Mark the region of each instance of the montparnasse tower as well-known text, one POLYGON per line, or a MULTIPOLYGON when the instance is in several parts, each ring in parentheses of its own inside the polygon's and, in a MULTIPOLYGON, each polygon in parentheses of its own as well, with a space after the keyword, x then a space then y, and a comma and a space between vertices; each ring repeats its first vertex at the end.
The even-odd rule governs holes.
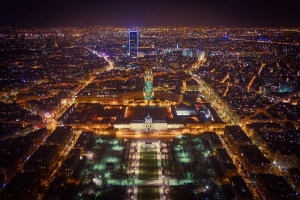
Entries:
POLYGON ((143 90, 144 98, 145 100, 149 100, 153 99, 154 95, 153 84, 153 78, 152 71, 151 69, 147 69, 145 72, 144 81, 144 92, 143 90))

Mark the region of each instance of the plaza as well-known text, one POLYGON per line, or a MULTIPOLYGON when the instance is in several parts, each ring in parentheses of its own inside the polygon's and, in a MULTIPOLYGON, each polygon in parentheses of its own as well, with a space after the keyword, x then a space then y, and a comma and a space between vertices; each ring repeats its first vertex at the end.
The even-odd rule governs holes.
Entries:
MULTIPOLYGON (((180 190, 173 190, 177 187, 188 187, 192 186, 197 192, 205 194, 211 190, 218 190, 221 194, 221 189, 214 183, 223 182, 223 175, 218 172, 220 170, 215 162, 216 159, 212 150, 209 146, 207 141, 202 137, 190 135, 178 135, 177 137, 169 138, 142 138, 138 139, 130 138, 126 139, 120 138, 98 137, 95 141, 94 151, 94 156, 90 157, 86 162, 85 168, 81 172, 81 180, 86 183, 92 182, 100 188, 107 187, 124 187, 126 199, 175 199, 174 195, 179 196, 183 194, 177 194, 180 190)), ((90 189, 85 190, 93 193, 100 196, 103 192, 96 192, 90 189)))

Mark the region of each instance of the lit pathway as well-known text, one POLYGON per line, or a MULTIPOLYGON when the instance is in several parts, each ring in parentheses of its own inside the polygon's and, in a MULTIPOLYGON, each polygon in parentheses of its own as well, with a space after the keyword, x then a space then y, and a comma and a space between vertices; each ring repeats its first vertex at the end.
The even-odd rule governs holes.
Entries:
POLYGON ((162 185, 163 179, 162 170, 161 157, 160 148, 161 148, 160 144, 160 140, 159 143, 155 144, 157 151, 157 157, 158 173, 159 180, 157 181, 161 182, 158 184, 160 185, 159 187, 160 199, 163 200, 164 198, 163 185, 162 187, 163 183, 162 185))
MULTIPOLYGON (((127 173, 131 179, 134 180, 133 192, 133 200, 138 200, 138 186, 159 186, 159 192, 160 198, 161 200, 165 200, 164 198, 163 185, 162 187, 163 179, 161 167, 161 162, 160 147, 159 142, 157 139, 153 140, 147 140, 149 139, 146 140, 139 140, 138 144, 134 141, 132 142, 130 148, 130 154, 129 159, 132 155, 132 164, 130 169, 128 166, 127 173), (142 147, 145 143, 150 141, 156 150, 157 152, 157 159, 158 175, 158 179, 154 180, 142 180, 138 179, 140 163, 140 152, 142 147), (137 146, 137 152, 134 152, 134 150, 137 146), (134 171, 135 173, 135 179, 134 176, 134 171), (137 160, 137 162, 134 161, 137 160)), ((118 179, 109 179, 108 182, 110 184, 116 184, 116 185, 120 184, 118 179)), ((177 179, 173 178, 175 179, 169 179, 169 185, 178 185, 177 179)), ((180 182, 182 183, 186 182, 187 183, 193 182, 193 178, 188 178, 184 179, 181 179, 180 182)), ((125 181, 123 181, 124 185, 125 181)))
MULTIPOLYGON (((134 188, 134 198, 132 199, 136 200, 138 199, 137 194, 138 196, 138 186, 144 185, 151 186, 159 186, 159 191, 160 199, 162 200, 164 199, 164 195, 162 185, 162 175, 161 164, 160 147, 159 143, 155 142, 152 142, 152 146, 156 149, 157 155, 157 159, 158 175, 158 179, 154 180, 141 180, 137 179, 135 183, 136 186, 134 188)), ((138 147, 136 159, 139 161, 136 164, 136 168, 135 170, 137 176, 139 173, 139 168, 140 154, 140 150, 145 143, 144 141, 138 143, 138 147)))
MULTIPOLYGON (((138 146, 138 148, 136 158, 139 161, 135 164, 136 168, 135 171, 136 176, 134 189, 133 198, 134 200, 138 200, 138 196, 137 198, 138 192, 138 186, 159 186, 159 192, 160 198, 161 200, 165 200, 164 195, 162 183, 163 183, 163 178, 161 166, 162 166, 161 163, 160 146, 158 141, 156 140, 154 141, 152 141, 152 143, 157 152, 157 159, 158 175, 158 179, 154 180, 139 180, 137 175, 139 174, 139 168, 140 154, 140 150, 145 142, 146 141, 139 141, 138 146)), ((175 179, 169 179, 169 185, 178 185, 177 180, 175 179)), ((193 179, 189 178, 185 179, 183 179, 182 178, 181 183, 186 182, 186 183, 193 182, 193 179)), ((133 143, 134 145, 136 144, 134 143, 133 143)))

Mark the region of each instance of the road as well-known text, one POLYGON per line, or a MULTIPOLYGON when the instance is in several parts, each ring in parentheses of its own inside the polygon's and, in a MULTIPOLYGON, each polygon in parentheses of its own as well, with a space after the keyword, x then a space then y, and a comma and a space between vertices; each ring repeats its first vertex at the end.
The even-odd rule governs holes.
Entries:
MULTIPOLYGON (((199 92, 201 92, 205 97, 207 101, 211 103, 212 106, 223 120, 229 125, 237 125, 237 123, 241 127, 243 126, 239 118, 233 110, 229 107, 228 103, 221 99, 219 97, 209 85, 199 77, 191 71, 190 73, 193 77, 193 78, 199 85, 199 92)), ((244 176, 243 171, 241 168, 240 162, 224 141, 220 136, 221 141, 227 152, 229 156, 230 156, 238 170, 238 172, 243 178, 249 189, 252 193, 255 199, 259 199, 259 197, 257 193, 255 188, 252 187, 252 182, 244 176)))
POLYGON ((96 51, 96 50, 89 47, 85 46, 85 49, 91 52, 92 53, 96 54, 97 56, 105 59, 105 62, 106 60, 109 64, 109 66, 108 70, 110 70, 114 69, 114 62, 110 60, 108 56, 105 55, 105 53, 96 51))
MULTIPOLYGON (((93 77, 86 81, 82 81, 84 82, 71 93, 74 95, 70 95, 69 100, 66 104, 59 108, 55 111, 53 117, 46 119, 50 122, 46 124, 46 126, 49 130, 54 131, 57 126, 57 121, 61 116, 71 105, 75 103, 75 97, 78 92, 79 92, 94 80, 94 78, 93 77)), ((42 191, 47 191, 48 187, 55 177, 61 166, 64 161, 69 153, 73 148, 81 132, 77 131, 74 134, 73 138, 69 144, 67 144, 67 145, 61 154, 61 155, 54 169, 48 179, 42 182, 43 187, 44 185, 44 190, 42 191)), ((89 74, 89 78, 93 74, 102 72, 104 70, 103 68, 99 68, 96 72, 94 71, 89 74)), ((109 70, 113 68, 113 63, 109 61, 107 57, 103 57, 108 61, 109 65, 109 70)), ((44 193, 40 193, 38 196, 38 200, 42 200, 44 193)))

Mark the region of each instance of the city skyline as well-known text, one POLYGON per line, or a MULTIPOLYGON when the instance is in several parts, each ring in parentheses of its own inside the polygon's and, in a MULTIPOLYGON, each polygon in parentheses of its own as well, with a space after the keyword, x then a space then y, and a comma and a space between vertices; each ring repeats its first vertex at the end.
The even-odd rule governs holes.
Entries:
POLYGON ((152 0, 146 1, 126 0, 90 1, 78 0, 51 1, 39 0, 8 0, 0 3, 0 199, 45 200, 53 199, 74 200, 223 200, 239 199, 248 200, 298 200, 300 191, 300 29, 298 11, 298 2, 277 0, 186 0, 152 0))

